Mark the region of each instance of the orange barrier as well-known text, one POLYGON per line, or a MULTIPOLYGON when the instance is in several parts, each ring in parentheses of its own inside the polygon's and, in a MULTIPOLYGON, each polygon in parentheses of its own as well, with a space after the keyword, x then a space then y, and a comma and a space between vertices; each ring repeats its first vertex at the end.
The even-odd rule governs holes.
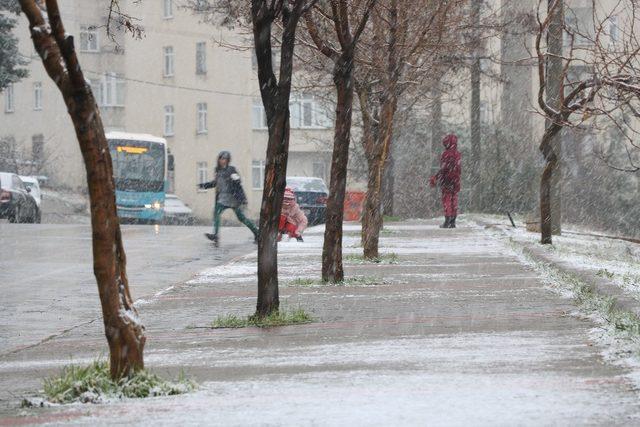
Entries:
POLYGON ((366 196, 365 192, 359 191, 347 191, 345 195, 344 210, 344 221, 358 221, 361 219, 365 197, 366 196))

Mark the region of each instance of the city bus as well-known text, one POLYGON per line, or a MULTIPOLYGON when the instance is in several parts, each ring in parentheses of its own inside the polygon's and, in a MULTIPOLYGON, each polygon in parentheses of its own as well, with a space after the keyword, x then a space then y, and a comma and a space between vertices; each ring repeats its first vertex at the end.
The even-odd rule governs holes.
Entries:
POLYGON ((167 181, 167 145, 165 139, 145 134, 137 134, 121 132, 108 132, 106 136, 109 146, 113 164, 113 171, 116 189, 116 200, 118 215, 123 222, 143 222, 156 223, 162 221, 167 181))

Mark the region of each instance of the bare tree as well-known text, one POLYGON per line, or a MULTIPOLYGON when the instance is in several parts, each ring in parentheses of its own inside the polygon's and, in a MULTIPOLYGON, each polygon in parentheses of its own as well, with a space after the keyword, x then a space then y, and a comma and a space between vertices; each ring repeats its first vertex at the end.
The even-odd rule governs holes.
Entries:
MULTIPOLYGON (((355 86, 358 96, 362 118, 362 141, 368 165, 367 193, 363 215, 362 241, 365 257, 371 259, 378 258, 379 233, 383 223, 381 204, 383 179, 392 145, 394 123, 399 101, 407 92, 408 88, 432 87, 442 75, 444 67, 441 60, 446 48, 450 50, 458 46, 459 33, 466 0, 446 2, 423 0, 399 4, 398 0, 385 0, 377 3, 372 14, 372 29, 367 41, 367 49, 363 51, 363 59, 359 58, 355 76, 355 86)), ((423 91, 413 90, 419 94, 423 91)))
POLYGON ((269 133, 266 157, 264 185, 260 217, 260 237, 258 247, 258 297, 256 311, 257 316, 264 317, 279 309, 277 256, 277 238, 279 221, 286 182, 286 174, 289 148, 290 120, 289 102, 291 90, 293 66, 293 57, 296 38, 296 31, 300 20, 310 9, 317 0, 299 0, 283 1, 251 0, 251 14, 255 51, 258 67, 258 77, 262 101, 265 109, 269 133), (280 22, 281 31, 279 76, 276 78, 273 68, 272 46, 274 24, 280 22))
POLYGON ((296 32, 301 18, 313 7, 317 0, 253 0, 249 2, 238 2, 227 0, 186 0, 186 6, 216 25, 239 26, 250 30, 253 36, 253 44, 257 62, 257 70, 259 87, 268 125, 268 139, 265 166, 265 174, 259 224, 260 234, 258 245, 258 296, 255 316, 263 317, 279 310, 278 270, 277 265, 277 240, 279 220, 286 181, 286 174, 289 150, 290 122, 289 102, 292 84, 294 51, 296 43, 296 32), (274 53, 279 50, 279 61, 274 61, 274 53))
POLYGON ((324 239, 322 267, 322 280, 334 283, 345 280, 342 259, 342 230, 349 150, 351 135, 353 96, 354 92, 353 81, 353 73, 356 45, 367 24, 371 10, 376 0, 364 0, 350 2, 346 0, 332 0, 327 4, 319 5, 305 16, 308 32, 318 51, 333 62, 333 80, 337 95, 336 114, 329 197, 327 203, 326 225, 324 239), (320 30, 317 20, 322 20, 322 27, 324 34, 330 34, 329 28, 333 26, 334 40, 326 40, 320 30), (351 29, 353 20, 356 28, 351 29))
POLYGON ((46 7, 37 0, 20 0, 21 7, 28 19, 34 45, 50 78, 55 82, 62 95, 73 123, 85 164, 91 207, 91 213, 94 272, 97 282, 102 309, 106 337, 109 345, 111 376, 115 379, 128 375, 143 368, 143 351, 146 339, 143 326, 140 322, 129 291, 126 269, 126 260, 116 208, 114 183, 111 158, 99 110, 89 84, 84 76, 76 54, 73 37, 65 32, 57 0, 45 0, 46 7))
POLYGON ((629 165, 627 170, 638 171, 630 151, 639 148, 633 139, 638 133, 640 82, 640 65, 637 58, 640 46, 636 33, 639 22, 637 2, 632 0, 616 2, 611 9, 605 9, 595 0, 591 2, 592 15, 588 21, 571 27, 557 17, 566 13, 563 0, 552 0, 547 3, 539 0, 537 17, 538 27, 535 43, 539 88, 537 99, 541 111, 547 122, 539 147, 545 159, 545 166, 540 181, 540 200, 541 244, 552 244, 554 210, 560 209, 553 204, 552 191, 559 158, 558 145, 554 142, 562 129, 583 126, 588 120, 597 129, 605 120, 611 126, 625 130, 626 140, 625 150, 628 155, 629 165), (615 28, 622 40, 612 39, 611 28, 615 28), (564 49, 558 50, 558 38, 564 39, 564 49), (546 9, 546 16, 542 17, 542 9, 546 9), (558 61, 553 66, 549 61, 558 61), (546 36, 547 45, 542 44, 546 36), (628 115, 630 120, 624 119, 628 115))

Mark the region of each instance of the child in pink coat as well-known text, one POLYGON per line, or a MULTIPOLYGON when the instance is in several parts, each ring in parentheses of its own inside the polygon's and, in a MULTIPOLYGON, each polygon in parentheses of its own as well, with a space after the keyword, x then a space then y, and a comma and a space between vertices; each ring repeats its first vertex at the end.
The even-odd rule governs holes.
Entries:
POLYGON ((305 215, 300 208, 296 201, 295 193, 288 186, 284 192, 283 204, 280 219, 278 240, 281 240, 282 234, 287 234, 291 238, 295 238, 299 241, 303 241, 301 234, 306 228, 308 224, 308 221, 305 215))

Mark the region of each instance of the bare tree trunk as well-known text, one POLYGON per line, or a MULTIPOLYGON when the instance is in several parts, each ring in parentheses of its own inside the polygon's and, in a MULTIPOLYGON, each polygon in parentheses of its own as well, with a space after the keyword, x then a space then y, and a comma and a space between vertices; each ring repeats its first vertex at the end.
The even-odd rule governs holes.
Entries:
POLYGON ((384 216, 394 216, 395 177, 395 163, 393 149, 391 149, 386 163, 383 179, 383 191, 382 212, 384 216))
POLYGON ((66 35, 56 0, 46 0, 49 24, 45 20, 39 7, 34 0, 20 0, 22 9, 29 20, 34 46, 42 59, 48 74, 60 89, 73 124, 85 164, 91 207, 91 213, 94 273, 98 287, 106 336, 110 351, 110 369, 112 378, 116 379, 144 368, 143 353, 145 341, 144 328, 139 320, 130 295, 126 270, 126 259, 117 215, 112 165, 110 153, 99 111, 91 90, 84 77, 74 49, 73 37, 66 35))
POLYGON ((300 18, 313 1, 297 0, 285 3, 262 0, 252 0, 251 4, 252 26, 254 38, 254 45, 258 66, 258 77, 261 95, 267 118, 269 133, 266 156, 265 175, 259 225, 260 235, 258 246, 258 293, 255 316, 264 317, 279 310, 278 268, 277 263, 277 238, 279 221, 286 182, 286 174, 288 159, 290 128, 289 103, 296 29, 300 18), (280 66, 278 79, 274 74, 272 52, 272 25, 279 16, 282 20, 282 34, 280 66))
POLYGON ((288 157, 289 137, 289 111, 288 106, 284 109, 276 110, 273 119, 273 126, 270 130, 266 156, 267 162, 265 166, 265 179, 259 224, 260 236, 258 247, 258 293, 256 311, 257 317, 265 317, 274 312, 279 310, 279 299, 277 253, 277 240, 279 219, 286 182, 286 173, 288 157))
MULTIPOLYGON (((547 37, 548 51, 546 77, 547 77, 546 86, 547 104, 556 111, 560 110, 561 94, 564 87, 562 79, 564 74, 562 54, 563 48, 564 4, 563 0, 560 0, 556 6, 550 22, 547 37)), ((556 159, 553 168, 550 172, 550 181, 551 215, 552 233, 556 235, 560 235, 562 218, 561 205, 562 196, 561 167, 562 139, 560 132, 556 132, 553 137, 551 142, 556 159)), ((548 0, 548 8, 551 8, 555 0, 548 0)), ((547 127, 551 126, 550 120, 547 120, 547 127)))
POLYGON ((384 174, 391 149, 394 122, 397 106, 399 71, 397 53, 398 13, 398 0, 391 0, 386 19, 389 26, 389 33, 387 51, 387 66, 381 105, 378 131, 375 135, 374 144, 365 147, 368 160, 369 176, 366 198, 364 206, 362 236, 363 252, 364 258, 373 259, 379 257, 379 234, 382 227, 382 187, 384 174))
POLYGON ((367 259, 374 259, 379 258, 379 233, 382 228, 383 222, 381 207, 380 193, 380 187, 381 183, 379 178, 378 171, 381 160, 378 158, 371 160, 368 170, 368 179, 366 196, 363 209, 362 224, 362 236, 363 256, 367 259))
POLYGON ((561 131, 561 126, 553 122, 545 131, 540 145, 540 149, 545 159, 545 167, 541 176, 540 187, 540 210, 541 232, 541 244, 552 244, 552 235, 553 231, 552 218, 553 205, 552 204, 552 178, 557 169, 558 163, 558 159, 554 149, 554 137, 561 131))
POLYGON ((353 54, 348 52, 342 54, 334 68, 334 83, 336 87, 337 95, 336 116, 329 196, 327 203, 327 213, 323 252, 322 279, 326 282, 336 283, 344 280, 344 273, 342 259, 342 242, 343 232, 342 228, 344 213, 344 201, 345 197, 347 168, 350 140, 350 132, 352 119, 353 93, 353 54))
MULTIPOLYGON (((431 176, 437 173, 440 167, 439 154, 442 149, 442 145, 441 142, 443 137, 442 120, 442 97, 440 87, 440 82, 436 81, 432 90, 433 103, 431 111, 431 176)), ((437 194, 432 199, 430 205, 433 213, 441 212, 441 203, 440 198, 437 194)))
MULTIPOLYGON (((470 107, 471 129, 471 150, 472 158, 469 165, 471 168, 471 180, 472 184, 471 193, 471 208, 475 210, 481 210, 479 197, 480 193, 477 188, 480 183, 481 173, 481 117, 480 113, 481 81, 480 44, 481 33, 476 34, 477 40, 473 41, 477 44, 474 54, 475 56, 471 68, 471 103, 470 107)), ((480 15, 481 1, 477 0, 472 2, 472 13, 473 25, 479 28, 480 24, 480 15)))

